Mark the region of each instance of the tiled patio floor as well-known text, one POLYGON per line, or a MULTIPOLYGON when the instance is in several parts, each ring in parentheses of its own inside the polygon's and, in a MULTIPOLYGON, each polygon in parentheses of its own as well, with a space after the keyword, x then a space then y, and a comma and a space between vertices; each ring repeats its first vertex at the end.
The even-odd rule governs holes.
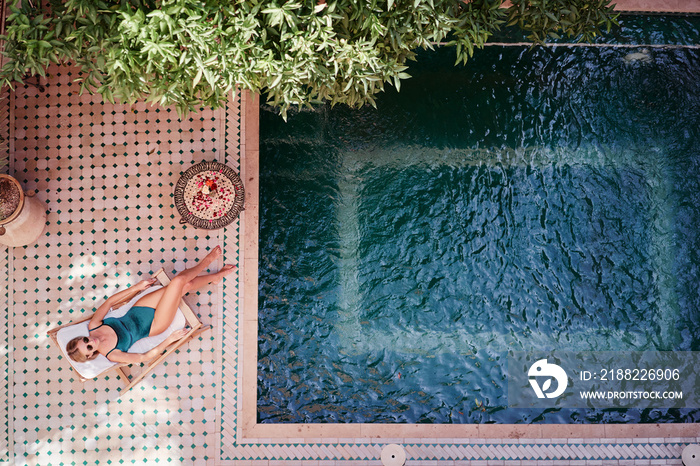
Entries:
POLYGON ((237 263, 237 221, 222 231, 208 232, 181 225, 172 201, 172 189, 180 174, 194 162, 217 159, 237 169, 239 140, 238 102, 232 98, 228 107, 217 111, 203 110, 181 121, 175 112, 142 104, 131 107, 104 105, 99 96, 78 95, 72 70, 54 68, 42 94, 33 86, 20 87, 10 97, 14 146, 10 172, 49 207, 46 230, 35 245, 1 251, 3 279, 9 268, 9 282, 2 279, 2 296, 8 303, 9 322, 3 325, 10 340, 1 347, 10 351, 4 373, 3 408, 7 412, 2 459, 18 464, 132 464, 154 459, 169 464, 213 464, 220 447, 218 416, 221 399, 221 322, 225 305, 235 310, 237 275, 226 278, 226 294, 220 284, 187 299, 204 322, 215 329, 172 356, 142 383, 119 399, 120 382, 116 376, 80 383, 51 345, 45 333, 53 326, 73 321, 90 312, 106 296, 162 267, 170 272, 179 271, 217 244, 224 246, 226 262, 237 263))
POLYGON ((256 262, 256 239, 241 232, 257 230, 257 155, 256 102, 232 97, 226 109, 200 111, 181 122, 175 111, 139 104, 134 106, 104 105, 98 96, 78 95, 70 69, 54 68, 44 93, 31 86, 20 87, 3 102, 10 107, 11 172, 49 208, 46 230, 36 244, 15 249, 0 248, 0 300, 6 302, 7 317, 0 317, 0 423, 0 463, 49 465, 68 464, 277 464, 378 463, 382 445, 393 442, 404 444, 411 464, 471 462, 476 465, 641 464, 679 464, 683 445, 700 441, 700 426, 606 426, 540 428, 537 435, 511 427, 448 431, 446 426, 407 426, 401 436, 385 436, 381 426, 310 426, 268 430, 254 424, 256 317, 243 317, 239 301, 257 296, 257 273, 249 269, 188 299, 188 303, 214 330, 172 356, 132 391, 119 398, 120 381, 112 377, 80 383, 51 346, 46 333, 51 327, 74 320, 90 312, 103 297, 163 266, 169 272, 179 271, 217 244, 224 246, 226 263, 256 262), (219 160, 241 171, 248 195, 247 210, 228 228, 210 233, 180 224, 171 197, 179 175, 195 161, 219 160))

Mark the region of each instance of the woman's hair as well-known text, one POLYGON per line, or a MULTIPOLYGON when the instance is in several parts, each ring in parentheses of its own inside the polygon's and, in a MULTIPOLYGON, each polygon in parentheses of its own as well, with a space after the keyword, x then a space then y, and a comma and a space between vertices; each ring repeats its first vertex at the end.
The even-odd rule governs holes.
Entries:
POLYGON ((76 362, 85 362, 89 360, 93 360, 99 355, 98 351, 94 351, 90 357, 87 357, 79 351, 78 346, 78 342, 82 340, 84 337, 76 337, 69 341, 66 346, 66 352, 71 359, 76 362))

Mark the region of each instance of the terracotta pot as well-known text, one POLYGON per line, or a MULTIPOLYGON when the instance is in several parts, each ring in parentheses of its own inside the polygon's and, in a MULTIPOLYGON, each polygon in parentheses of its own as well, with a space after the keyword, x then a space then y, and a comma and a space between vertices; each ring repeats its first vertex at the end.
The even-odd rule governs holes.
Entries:
POLYGON ((33 197, 33 194, 25 193, 16 179, 8 175, 0 174, 0 180, 4 179, 9 181, 14 184, 19 194, 19 203, 14 212, 5 219, 0 220, 0 243, 11 247, 24 246, 35 242, 43 232, 46 222, 46 206, 39 200, 33 197))

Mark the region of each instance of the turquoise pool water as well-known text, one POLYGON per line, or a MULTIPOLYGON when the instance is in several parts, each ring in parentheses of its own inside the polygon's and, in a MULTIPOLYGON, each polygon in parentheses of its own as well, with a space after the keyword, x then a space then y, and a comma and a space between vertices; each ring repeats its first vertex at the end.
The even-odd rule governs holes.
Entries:
POLYGON ((507 409, 507 352, 532 350, 621 351, 700 351, 699 245, 700 203, 700 50, 689 48, 553 48, 490 47, 478 53, 466 67, 455 67, 450 49, 422 54, 399 94, 388 89, 374 109, 323 108, 295 113, 286 124, 267 107, 261 113, 261 179, 258 421, 263 422, 417 422, 442 423, 501 422, 700 422, 699 410, 545 410, 507 409), (628 54, 639 52, 648 58, 633 61, 628 54))

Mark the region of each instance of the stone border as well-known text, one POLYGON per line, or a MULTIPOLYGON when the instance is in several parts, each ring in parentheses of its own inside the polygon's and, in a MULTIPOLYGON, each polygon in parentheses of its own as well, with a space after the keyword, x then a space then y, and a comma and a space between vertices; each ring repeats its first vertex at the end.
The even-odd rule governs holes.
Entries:
POLYGON ((661 13, 665 14, 670 13, 678 14, 691 13, 700 13, 700 0, 614 0, 615 7, 615 11, 626 12, 655 13, 661 13))
MULTIPOLYGON (((694 13, 700 13, 700 0, 614 0, 613 3, 616 11, 622 12, 639 13, 683 14, 694 13)), ((508 0, 504 0, 503 6, 508 7, 510 3, 508 0)))

